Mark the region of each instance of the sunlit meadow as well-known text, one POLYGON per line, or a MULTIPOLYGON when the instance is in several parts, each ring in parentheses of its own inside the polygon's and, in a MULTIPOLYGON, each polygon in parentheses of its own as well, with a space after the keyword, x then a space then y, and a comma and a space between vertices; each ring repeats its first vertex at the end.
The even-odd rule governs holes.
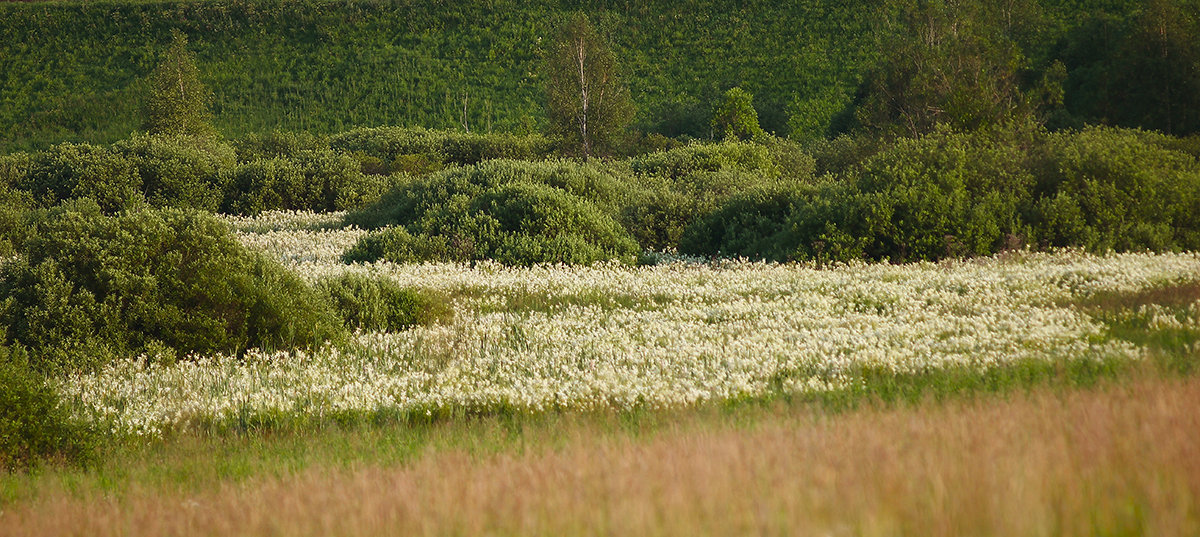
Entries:
MULTIPOLYGON (((255 352, 243 357, 203 356, 163 363, 150 356, 138 361, 116 361, 99 371, 63 379, 60 386, 80 412, 123 433, 155 435, 196 425, 274 415, 324 416, 360 412, 431 414, 567 409, 676 407, 716 400, 844 389, 861 380, 861 370, 919 373, 949 366, 986 369, 1026 360, 1139 360, 1146 350, 1109 335, 1105 326, 1069 303, 1107 292, 1133 292, 1200 279, 1200 256, 1191 253, 1090 255, 1073 251, 1049 253, 1012 252, 989 258, 937 263, 823 266, 687 259, 662 254, 659 264, 635 267, 622 265, 506 267, 495 264, 345 265, 338 257, 366 231, 338 228, 339 214, 270 213, 258 218, 227 218, 242 242, 282 261, 309 281, 356 271, 445 295, 457 312, 452 320, 395 333, 358 333, 350 344, 311 352, 255 352)), ((1133 313, 1158 324, 1200 325, 1200 305, 1182 311, 1148 308, 1133 313)))

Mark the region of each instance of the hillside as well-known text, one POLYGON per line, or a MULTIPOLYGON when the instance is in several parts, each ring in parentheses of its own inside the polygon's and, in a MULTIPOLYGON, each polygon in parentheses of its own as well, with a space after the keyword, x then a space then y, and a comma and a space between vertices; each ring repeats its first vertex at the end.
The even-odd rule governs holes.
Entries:
MULTIPOLYGON (((138 128, 137 111, 144 92, 144 80, 176 27, 187 33, 204 79, 215 94, 214 110, 220 131, 231 136, 277 128, 329 133, 357 126, 395 124, 461 128, 465 97, 467 123, 472 130, 533 131, 542 126, 539 54, 564 14, 580 8, 580 2, 470 0, 459 2, 376 1, 294 2, 235 0, 227 2, 114 2, 6 4, 0 10, 0 151, 45 145, 66 140, 112 142, 138 128)), ((764 128, 783 131, 786 105, 794 97, 831 86, 854 87, 857 68, 870 58, 867 10, 847 10, 830 0, 803 2, 768 0, 730 7, 724 2, 586 2, 590 13, 611 35, 639 107, 638 122, 642 127, 671 134, 707 135, 708 111, 719 93, 739 83, 757 95, 764 128)))
POLYGON ((986 55, 1015 49, 1017 54, 999 61, 1028 92, 1047 80, 1060 85, 1065 97, 1045 118, 1051 128, 1101 123, 1184 135, 1200 130, 1200 3, 1196 0, 1018 0, 986 8, 905 0, 868 0, 850 5, 832 0, 671 1, 489 0, 421 2, 414 0, 248 0, 208 1, 103 0, 0 3, 0 7, 0 153, 72 141, 112 143, 139 129, 148 75, 168 45, 172 29, 185 32, 204 81, 213 92, 217 128, 229 138, 278 129, 326 134, 363 126, 396 125, 523 133, 543 130, 541 54, 569 13, 585 10, 611 40, 637 106, 636 128, 672 136, 709 137, 712 106, 725 90, 739 85, 753 94, 764 130, 788 136, 800 105, 804 123, 821 131, 853 111, 872 72, 895 66, 896 43, 919 38, 922 25, 942 25, 942 30, 975 32, 972 50, 954 50, 956 36, 937 53, 968 54, 962 68, 986 55), (1056 61, 1066 69, 1063 77, 1055 78, 1056 61))

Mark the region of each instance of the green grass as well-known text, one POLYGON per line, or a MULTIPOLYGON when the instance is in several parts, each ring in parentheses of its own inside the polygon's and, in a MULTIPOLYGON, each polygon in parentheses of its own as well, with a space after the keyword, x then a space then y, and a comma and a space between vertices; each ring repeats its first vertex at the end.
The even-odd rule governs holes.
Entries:
POLYGON ((709 135, 708 118, 719 94, 738 84, 755 94, 765 128, 784 132, 787 106, 793 98, 832 87, 850 90, 857 82, 857 68, 873 54, 868 29, 870 10, 848 9, 830 0, 800 3, 775 0, 733 6, 723 2, 616 2, 473 0, 447 3, 404 0, 285 1, 237 0, 217 2, 180 1, 9 3, 0 5, 0 139, 0 152, 71 140, 108 143, 139 129, 139 110, 148 86, 145 80, 176 27, 187 34, 204 82, 213 92, 217 128, 228 137, 280 128, 330 134, 357 126, 408 125, 463 129, 463 99, 467 100, 467 125, 473 131, 531 132, 543 127, 540 55, 567 13, 584 8, 609 32, 639 110, 638 123, 669 134, 709 135))
POLYGON ((1062 393, 1145 378, 1175 378, 1194 375, 1200 362, 1200 331, 1154 330, 1129 323, 1127 313, 1149 303, 1182 310, 1192 304, 1200 283, 1165 287, 1142 293, 1096 296, 1072 305, 1108 324, 1111 335, 1146 347, 1146 360, 1030 360, 999 368, 952 367, 899 376, 878 368, 854 371, 851 389, 796 396, 777 391, 767 396, 711 403, 673 410, 642 409, 585 412, 553 411, 534 413, 491 409, 483 414, 467 410, 437 413, 383 411, 325 416, 249 415, 221 423, 197 423, 188 431, 170 433, 163 439, 112 438, 88 467, 45 465, 26 472, 0 473, 0 503, 35 500, 42 491, 57 490, 120 495, 134 486, 155 490, 193 492, 261 477, 291 475, 309 468, 353 468, 407 464, 429 454, 452 451, 479 457, 495 454, 557 449, 571 441, 564 431, 601 431, 602 435, 634 439, 650 437, 684 429, 714 426, 746 429, 781 414, 831 415, 858 410, 924 405, 978 398, 1008 398, 1038 390, 1062 393))

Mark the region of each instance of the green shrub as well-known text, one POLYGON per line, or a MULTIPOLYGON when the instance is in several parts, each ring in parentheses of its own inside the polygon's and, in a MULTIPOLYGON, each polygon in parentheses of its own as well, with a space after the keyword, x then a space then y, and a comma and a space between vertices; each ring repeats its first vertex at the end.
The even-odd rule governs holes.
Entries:
POLYGON ((631 166, 637 177, 630 183, 628 200, 622 212, 622 222, 644 248, 655 250, 678 247, 685 229, 697 219, 709 214, 733 196, 756 189, 778 184, 782 181, 808 181, 812 179, 813 161, 799 144, 775 138, 764 138, 758 143, 727 142, 716 144, 693 144, 661 153, 645 155, 631 160, 631 166))
POLYGON ((14 187, 25 183, 25 178, 29 171, 33 158, 31 154, 23 152, 19 152, 5 155, 0 155, 0 187, 14 187))
POLYGON ((807 184, 794 182, 774 185, 764 185, 733 196, 714 211, 696 220, 684 233, 680 241, 680 251, 693 255, 742 257, 780 261, 815 258, 833 251, 851 250, 844 255, 855 256, 854 247, 845 243, 853 241, 837 233, 836 223, 830 222, 831 228, 810 235, 806 225, 828 219, 838 221, 842 219, 838 212, 855 206, 842 197, 854 195, 846 184, 834 182, 807 184), (819 241, 833 242, 827 250, 814 243, 819 241), (836 200, 842 203, 830 203, 826 200, 836 200))
POLYGON ((552 144, 543 137, 534 135, 522 136, 507 134, 475 134, 419 128, 389 127, 357 129, 333 136, 330 141, 331 148, 350 154, 373 157, 391 166, 387 172, 405 171, 418 166, 426 168, 433 167, 433 163, 468 165, 495 159, 534 160, 544 159, 552 153, 552 144))
POLYGON ((276 130, 268 133, 248 135, 234 142, 238 161, 245 162, 261 159, 276 158, 282 158, 286 159, 295 158, 306 153, 330 151, 330 145, 327 139, 308 132, 295 132, 276 130))
POLYGON ((152 206, 191 208, 215 212, 221 203, 229 173, 236 166, 236 155, 231 147, 206 137, 135 135, 129 139, 113 144, 112 150, 127 160, 139 175, 141 192, 152 206))
POLYGON ((317 290, 329 298, 335 309, 341 316, 347 328, 374 331, 394 331, 418 325, 427 325, 451 317, 453 313, 445 299, 428 293, 401 287, 393 281, 356 275, 347 275, 320 281, 316 286, 317 290))
POLYGON ((325 212, 360 208, 377 199, 392 182, 387 178, 368 177, 362 173, 358 162, 350 157, 327 150, 319 151, 300 150, 287 157, 268 157, 241 164, 234 170, 221 207, 223 212, 239 214, 256 214, 268 210, 307 210, 325 212))
POLYGON ((61 403, 58 395, 42 376, 28 368, 19 352, 0 346, 0 468, 11 470, 34 465, 40 460, 49 459, 76 463, 87 462, 94 448, 95 433, 89 426, 74 417, 61 403))
POLYGON ((631 159, 631 165, 634 172, 640 175, 660 175, 675 178, 683 177, 698 172, 710 172, 733 168, 757 171, 766 175, 777 176, 780 171, 779 165, 773 160, 771 150, 765 145, 745 142, 725 142, 716 144, 708 143, 691 143, 686 146, 659 153, 655 153, 631 159))
POLYGON ((1093 250, 1163 250, 1200 248, 1200 172, 1200 164, 1194 156, 1173 149, 1172 138, 1140 131, 1108 128, 1092 128, 1079 132, 1057 133, 1049 136, 1039 155, 1037 194, 1039 199, 1031 217, 1034 235, 1039 243, 1051 246, 1080 246, 1093 250))
POLYGON ((766 138, 766 134, 762 129, 759 124, 757 111, 753 107, 753 95, 739 87, 735 87, 728 90, 714 111, 714 116, 712 120, 712 128, 717 135, 727 140, 753 140, 766 138))
POLYGON ((861 218, 869 243, 867 254, 874 258, 888 258, 893 260, 936 259, 949 256, 984 255, 997 251, 1010 235, 1022 235, 1026 232, 1020 221, 1020 213, 1028 209, 1034 178, 1026 167, 1026 158, 1019 144, 983 133, 965 134, 939 132, 920 138, 901 141, 891 148, 867 160, 853 178, 856 188, 863 193, 861 218))
POLYGON ((9 341, 30 349, 32 365, 45 372, 98 365, 115 358, 170 349, 177 353, 238 353, 253 347, 280 349, 313 346, 343 333, 327 302, 290 272, 237 244, 223 223, 201 213, 140 208, 107 217, 93 201, 83 200, 52 209, 39 217, 21 248, 22 257, 0 269, 0 322, 10 327, 9 341))
POLYGON ((0 184, 0 258, 12 256, 23 239, 27 231, 26 218, 33 205, 32 198, 26 191, 12 189, 0 184))
POLYGON ((346 254, 347 261, 386 259, 396 261, 432 260, 465 261, 489 258, 514 265, 547 262, 584 263, 613 258, 634 259, 639 247, 615 219, 623 199, 622 183, 610 169, 564 161, 540 163, 501 160, 447 170, 398 188, 372 207, 348 216, 347 222, 371 229, 390 225, 403 227, 405 231, 391 230, 366 238, 346 254))
POLYGON ((842 175, 853 171, 869 158, 886 149, 890 145, 885 139, 870 135, 860 135, 856 136, 842 135, 835 138, 827 139, 819 139, 809 143, 805 147, 805 151, 814 161, 814 176, 822 176, 827 174, 842 175))
POLYGON ((1021 244, 1082 247, 1095 251, 1200 249, 1200 163, 1190 154, 1176 149, 1172 138, 1146 132, 1101 128, 1051 134, 1043 131, 1008 127, 963 134, 940 130, 918 138, 895 140, 883 151, 865 150, 853 139, 845 139, 817 152, 819 169, 823 160, 839 171, 814 187, 798 181, 734 196, 709 215, 694 222, 681 237, 681 251, 701 255, 736 255, 777 260, 800 259, 844 260, 861 257, 899 261, 989 254, 1021 244))
POLYGON ((141 180, 134 166, 120 154, 108 148, 84 144, 65 143, 54 146, 33 156, 28 171, 16 186, 31 193, 36 201, 43 206, 49 207, 65 200, 84 197, 93 198, 105 212, 115 212, 128 205, 143 200, 141 180))

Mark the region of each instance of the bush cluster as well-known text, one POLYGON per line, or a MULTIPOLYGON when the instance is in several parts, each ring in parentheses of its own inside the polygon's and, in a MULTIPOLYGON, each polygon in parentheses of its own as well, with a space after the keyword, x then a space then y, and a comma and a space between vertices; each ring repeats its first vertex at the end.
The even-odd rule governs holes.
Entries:
POLYGON ((278 349, 310 346, 342 336, 342 329, 328 303, 292 273, 235 243, 224 224, 199 212, 134 208, 108 216, 94 200, 79 200, 36 215, 20 249, 21 257, 0 268, 0 323, 9 327, 8 342, 29 349, 31 365, 41 371, 64 371, 99 365, 108 360, 142 353, 165 357, 186 353, 241 352, 252 347, 278 349))
POLYGON ((333 149, 352 155, 358 155, 366 167, 379 173, 406 172, 424 172, 450 165, 472 165, 486 160, 507 159, 532 161, 545 159, 552 154, 553 146, 547 138, 535 135, 520 136, 509 134, 478 134, 453 131, 398 127, 358 128, 330 138, 330 145, 333 149))
POLYGON ((467 167, 449 169, 401 187, 385 196, 379 203, 347 218, 348 223, 370 228, 395 226, 366 237, 344 255, 347 261, 371 261, 381 259, 393 261, 469 261, 491 258, 511 265, 547 262, 584 263, 613 258, 634 259, 639 251, 637 244, 613 216, 623 194, 620 180, 604 168, 563 161, 536 163, 498 159, 467 167))
MULTIPOLYGON (((1008 128, 964 133, 941 130, 919 138, 898 140, 875 153, 842 160, 845 166, 815 184, 798 184, 759 189, 738 195, 688 229, 681 239, 681 251, 701 255, 737 255, 777 260, 804 259, 841 260, 864 258, 899 261, 988 254, 1022 245, 1037 247, 1080 247, 1092 250, 1172 250, 1200 248, 1200 223, 1194 216, 1200 208, 1200 164, 1194 156, 1171 148, 1170 137, 1140 131, 1103 128, 1054 133, 1008 128)), ((826 153, 864 155, 853 144, 840 144, 853 150, 826 153)))
POLYGON ((30 466, 43 459, 49 459, 76 463, 87 462, 94 448, 96 434, 90 426, 73 416, 61 402, 59 396, 42 375, 30 369, 19 352, 0 346, 0 469, 10 470, 30 466))
POLYGON ((346 327, 353 330, 384 331, 395 331, 414 326, 431 324, 451 317, 453 313, 445 299, 429 293, 401 287, 393 281, 356 275, 346 275, 319 281, 316 286, 317 290, 328 298, 343 320, 346 327))

